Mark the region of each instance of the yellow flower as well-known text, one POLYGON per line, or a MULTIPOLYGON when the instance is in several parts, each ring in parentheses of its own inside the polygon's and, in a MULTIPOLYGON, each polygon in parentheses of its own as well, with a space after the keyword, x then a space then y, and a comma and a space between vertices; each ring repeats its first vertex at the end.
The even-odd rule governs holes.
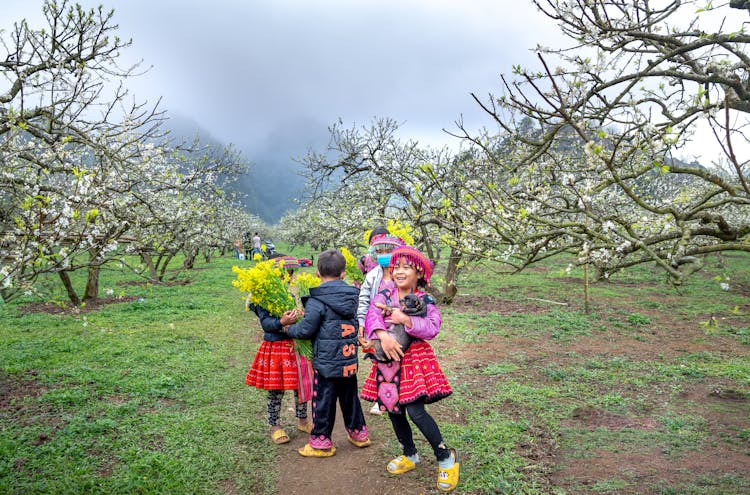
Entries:
POLYGON ((413 246, 414 244, 414 239, 411 234, 413 228, 409 225, 401 222, 397 220, 392 220, 388 219, 387 222, 387 227, 390 235, 401 238, 406 245, 413 246))
POLYGON ((309 295, 310 288, 317 287, 320 285, 321 281, 318 277, 313 274, 305 272, 298 272, 290 284, 300 298, 309 295))
POLYGON ((273 267, 273 261, 261 262, 250 268, 243 269, 233 265, 232 271, 237 274, 237 279, 232 282, 233 286, 237 287, 240 291, 249 293, 249 302, 264 308, 273 316, 281 317, 285 311, 292 310, 297 306, 289 286, 289 275, 279 267, 273 267))
POLYGON ((346 275, 350 278, 352 282, 356 282, 361 284, 364 280, 364 276, 361 271, 357 265, 357 260, 347 248, 343 247, 340 250, 345 258, 346 262, 346 275))

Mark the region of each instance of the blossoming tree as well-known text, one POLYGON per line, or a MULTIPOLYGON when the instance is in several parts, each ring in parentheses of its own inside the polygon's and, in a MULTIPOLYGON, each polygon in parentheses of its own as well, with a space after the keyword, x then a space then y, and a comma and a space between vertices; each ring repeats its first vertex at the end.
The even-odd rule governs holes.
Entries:
POLYGON ((174 254, 176 248, 192 252, 198 242, 216 244, 219 237, 237 233, 216 231, 222 226, 208 226, 234 205, 221 187, 244 168, 235 153, 229 151, 206 158, 176 146, 166 147, 160 128, 164 115, 141 104, 126 105, 127 92, 123 85, 112 87, 110 81, 120 82, 133 75, 136 68, 119 68, 116 57, 129 43, 112 36, 117 26, 112 23, 112 13, 101 8, 88 10, 62 2, 46 2, 43 7, 47 27, 35 30, 22 20, 1 43, 8 53, 0 59, 0 70, 7 83, 0 94, 0 250, 0 294, 6 301, 24 292, 39 290, 38 280, 47 273, 58 277, 70 301, 75 304, 98 297, 99 268, 108 261, 121 260, 128 250, 155 248, 174 254), (81 297, 74 288, 69 274, 77 270, 87 270, 87 284, 81 297))
POLYGON ((555 21, 572 45, 554 48, 538 47, 539 70, 514 67, 515 78, 503 77, 503 95, 476 99, 500 131, 476 133, 460 128, 458 133, 480 151, 472 165, 481 184, 464 202, 452 205, 475 219, 464 225, 473 239, 505 238, 508 246, 494 254, 523 266, 560 251, 577 251, 581 263, 595 263, 601 276, 644 262, 656 262, 677 284, 700 266, 702 255, 731 250, 750 251, 750 192, 746 135, 750 98, 748 42, 743 22, 749 21, 745 12, 697 1, 636 2, 608 1, 535 2, 542 12, 555 21), (703 165, 689 157, 688 145, 698 139, 705 143, 703 165))
POLYGON ((467 260, 462 245, 464 225, 459 216, 461 211, 445 208, 449 197, 455 201, 464 195, 465 185, 453 180, 452 171, 461 166, 448 150, 424 148, 414 141, 402 141, 397 137, 398 124, 391 119, 376 119, 370 126, 345 128, 339 123, 331 127, 331 144, 327 153, 310 153, 304 158, 312 200, 303 206, 301 213, 308 218, 309 230, 316 232, 329 232, 331 236, 346 233, 346 239, 358 243, 363 231, 373 227, 373 218, 383 223, 386 218, 401 220, 413 226, 416 243, 433 261, 439 261, 445 255, 440 251, 447 239, 452 239, 443 288, 432 287, 443 302, 450 302, 457 295, 456 279, 460 269, 467 260))

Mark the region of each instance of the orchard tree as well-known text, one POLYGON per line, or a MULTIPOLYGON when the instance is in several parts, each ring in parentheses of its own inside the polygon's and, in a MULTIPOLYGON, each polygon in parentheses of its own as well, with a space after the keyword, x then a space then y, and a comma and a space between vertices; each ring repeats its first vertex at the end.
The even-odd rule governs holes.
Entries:
POLYGON ((383 200, 387 195, 384 187, 374 177, 364 177, 357 181, 351 180, 340 187, 326 189, 315 194, 294 211, 284 216, 279 223, 279 235, 293 245, 309 244, 316 251, 344 247, 355 253, 363 249, 363 233, 378 225, 385 224, 387 205, 383 200))
MULTIPOLYGON (((188 153, 162 149, 158 160, 131 164, 136 176, 149 178, 149 182, 120 196, 120 204, 113 211, 120 223, 125 223, 131 226, 128 232, 129 241, 125 253, 138 255, 143 266, 133 265, 134 269, 153 282, 164 282, 168 267, 177 254, 183 252, 185 257, 182 268, 190 268, 199 251, 231 244, 231 240, 241 235, 226 218, 237 210, 238 199, 228 189, 247 168, 241 157, 231 146, 221 150, 209 148, 188 153)), ((170 274, 172 278, 177 276, 179 272, 170 274)))
POLYGON ((422 147, 415 141, 402 141, 397 137, 398 125, 393 119, 377 119, 370 126, 345 129, 340 122, 330 128, 331 142, 326 153, 310 153, 304 161, 308 175, 308 183, 313 194, 313 200, 296 214, 308 216, 315 225, 314 230, 345 234, 346 239, 361 240, 361 232, 388 218, 405 222, 413 227, 415 242, 436 263, 445 255, 440 249, 451 241, 443 289, 433 287, 433 291, 446 303, 451 302, 457 293, 456 279, 466 260, 460 242, 463 237, 463 224, 456 219, 458 212, 446 207, 446 195, 457 200, 465 193, 464 185, 453 180, 453 171, 460 166, 446 149, 436 150, 422 147), (367 218, 382 220, 378 222, 365 222, 363 227, 362 220, 367 218))
POLYGON ((0 95, 0 292, 5 300, 38 289, 37 280, 46 273, 58 276, 72 304, 98 297, 99 270, 104 263, 122 259, 124 248, 159 246, 171 253, 182 248, 191 254, 202 241, 215 245, 222 233, 209 232, 206 224, 235 206, 221 187, 243 170, 243 165, 232 150, 201 158, 194 146, 166 148, 159 127, 164 116, 142 104, 126 105, 127 90, 111 83, 123 82, 135 73, 137 67, 121 68, 117 62, 120 52, 130 44, 112 35, 118 27, 112 22, 113 12, 101 8, 88 10, 64 1, 42 5, 47 27, 35 31, 23 20, 0 40, 8 54, 0 57, 0 69, 7 84, 0 95), (88 272, 86 288, 81 297, 73 287, 69 273, 82 269, 88 272))
POLYGON ((746 136, 750 98, 747 14, 727 6, 695 1, 629 2, 619 0, 535 1, 542 13, 554 20, 573 44, 557 48, 538 47, 539 70, 514 67, 514 79, 503 76, 503 94, 476 100, 496 124, 499 132, 469 133, 460 125, 458 134, 480 151, 473 164, 481 183, 462 203, 451 205, 475 220, 465 224, 468 236, 477 240, 504 239, 507 245, 491 254, 514 262, 518 268, 560 251, 577 251, 581 263, 594 263, 602 276, 639 263, 656 262, 677 284, 700 266, 702 255, 734 250, 750 252, 750 193, 746 136), (715 149, 702 165, 687 155, 687 144, 701 142, 705 153, 715 149))
POLYGON ((0 41, 7 53, 0 57, 0 70, 6 83, 0 95, 0 156, 3 165, 0 174, 2 197, 0 224, 0 285, 5 299, 34 288, 34 282, 41 273, 57 272, 73 303, 79 302, 76 294, 70 291, 69 271, 88 263, 96 271, 101 254, 114 248, 128 225, 103 222, 101 216, 112 197, 132 186, 118 175, 124 163, 139 158, 132 154, 135 144, 159 137, 158 128, 162 116, 143 105, 126 105, 127 92, 121 86, 112 88, 109 81, 120 81, 134 74, 136 67, 122 68, 117 63, 118 54, 130 44, 112 36, 117 27, 112 22, 113 13, 98 9, 87 10, 63 2, 45 2, 42 8, 48 26, 38 30, 32 29, 25 20, 15 24, 12 30, 1 32, 0 41))

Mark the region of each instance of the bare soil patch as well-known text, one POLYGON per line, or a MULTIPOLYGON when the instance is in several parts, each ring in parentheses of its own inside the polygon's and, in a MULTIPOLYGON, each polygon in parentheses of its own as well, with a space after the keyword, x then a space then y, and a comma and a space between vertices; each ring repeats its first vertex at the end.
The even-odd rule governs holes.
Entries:
MULTIPOLYGON (((36 379, 37 373, 29 369, 23 376, 10 376, 0 371, 0 418, 6 419, 22 427, 43 424, 50 427, 50 431, 41 433, 30 442, 34 445, 40 446, 52 440, 53 435, 63 426, 63 422, 55 412, 54 407, 49 404, 40 403, 37 399, 49 390, 36 379)), ((15 460, 15 469, 19 470, 23 468, 26 459, 20 458, 15 460)))
POLYGON ((495 296, 468 295, 466 296, 457 296, 450 308, 460 313, 469 313, 477 315, 484 315, 490 313, 496 313, 502 315, 509 315, 518 313, 531 314, 536 314, 548 312, 550 307, 531 303, 522 303, 495 296))
POLYGON ((85 305, 77 307, 50 302, 36 302, 23 305, 19 307, 19 311, 25 314, 37 313, 60 314, 81 314, 94 312, 108 305, 134 301, 138 299, 138 296, 126 296, 120 297, 98 298, 94 300, 86 301, 85 305))
MULTIPOLYGON (((723 449, 709 449, 691 452, 675 459, 657 448, 634 453, 622 453, 605 450, 597 450, 585 459, 562 459, 557 471, 553 475, 554 486, 576 489, 568 493, 602 493, 601 489, 596 489, 595 484, 603 480, 612 479, 623 480, 628 485, 606 493, 614 493, 625 495, 637 495, 666 493, 658 487, 668 487, 678 483, 701 477, 709 479, 719 479, 728 473, 743 476, 750 470, 750 456, 734 453, 728 453, 723 449)), ((706 493, 712 493, 707 489, 706 493)))
POLYGON ((640 418, 630 417, 591 407, 581 407, 573 411, 571 419, 562 423, 564 427, 582 427, 592 430, 599 428, 616 429, 651 429, 656 428, 659 424, 654 418, 640 418))

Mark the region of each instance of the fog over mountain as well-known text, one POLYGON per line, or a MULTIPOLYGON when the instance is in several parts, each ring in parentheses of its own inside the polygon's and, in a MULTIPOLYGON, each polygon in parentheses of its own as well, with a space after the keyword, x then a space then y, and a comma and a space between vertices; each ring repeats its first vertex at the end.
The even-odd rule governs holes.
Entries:
MULTIPOLYGON (((300 174, 302 170, 299 160, 311 149, 319 152, 325 149, 329 136, 324 125, 312 121, 298 120, 293 122, 278 125, 266 136, 261 139, 252 140, 239 144, 233 143, 236 150, 240 152, 249 167, 248 173, 239 180, 237 187, 244 196, 244 203, 248 210, 256 214, 269 223, 275 223, 288 211, 298 207, 293 201, 302 198, 304 179, 300 174)), ((164 124, 174 142, 189 141, 198 137, 202 145, 221 147, 229 144, 218 139, 192 118, 178 114, 170 114, 164 124)))

